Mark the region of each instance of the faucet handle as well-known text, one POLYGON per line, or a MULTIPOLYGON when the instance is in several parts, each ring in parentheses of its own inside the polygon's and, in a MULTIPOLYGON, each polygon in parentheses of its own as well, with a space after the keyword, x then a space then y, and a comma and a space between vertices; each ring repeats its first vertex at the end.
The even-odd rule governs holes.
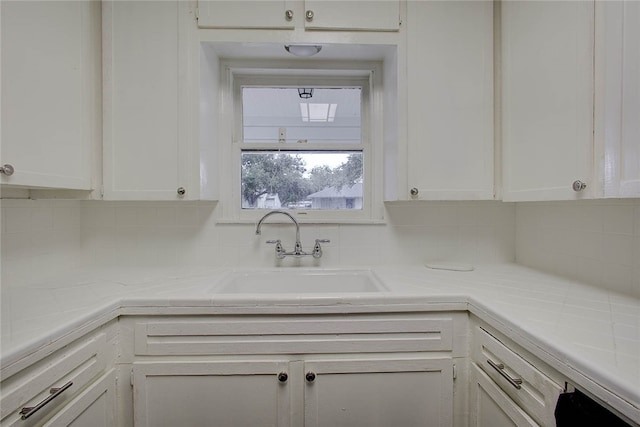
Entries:
POLYGON ((312 255, 314 258, 318 258, 322 257, 323 252, 320 243, 328 243, 331 241, 328 239, 315 239, 315 244, 313 248, 312 255))

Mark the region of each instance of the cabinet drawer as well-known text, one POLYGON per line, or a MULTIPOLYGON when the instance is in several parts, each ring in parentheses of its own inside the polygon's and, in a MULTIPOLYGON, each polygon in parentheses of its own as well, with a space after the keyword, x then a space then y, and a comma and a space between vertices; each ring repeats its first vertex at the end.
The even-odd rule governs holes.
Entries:
POLYGON ((92 380, 105 371, 107 364, 106 348, 107 338, 104 332, 86 341, 66 347, 26 369, 2 381, 1 385, 0 410, 1 425, 26 427, 40 424, 66 405, 78 392, 86 387, 92 380), (57 396, 27 419, 22 420, 20 410, 25 407, 34 407, 52 395, 51 388, 60 388, 69 383, 73 383, 57 396))
POLYGON ((431 317, 407 314, 403 315, 375 316, 359 315, 316 317, 291 316, 263 317, 219 317, 211 319, 195 318, 155 321, 137 321, 135 327, 135 355, 203 355, 226 354, 256 354, 325 353, 442 351, 451 351, 453 346, 453 319, 449 317, 431 317))
POLYGON ((529 415, 541 425, 555 425, 554 411, 559 394, 563 391, 563 388, 552 380, 523 357, 517 354, 496 338, 482 328, 476 327, 474 333, 474 342, 472 354, 474 362, 515 402, 529 415))

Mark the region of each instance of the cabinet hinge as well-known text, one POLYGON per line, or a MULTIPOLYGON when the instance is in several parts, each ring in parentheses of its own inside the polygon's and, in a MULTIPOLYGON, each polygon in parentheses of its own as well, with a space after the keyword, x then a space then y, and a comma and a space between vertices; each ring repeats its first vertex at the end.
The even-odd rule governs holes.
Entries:
POLYGON ((457 376, 457 368, 456 364, 453 364, 452 374, 453 376, 453 380, 456 380, 457 376))
POLYGON ((134 384, 134 378, 133 369, 131 369, 130 372, 130 384, 132 388, 134 384))

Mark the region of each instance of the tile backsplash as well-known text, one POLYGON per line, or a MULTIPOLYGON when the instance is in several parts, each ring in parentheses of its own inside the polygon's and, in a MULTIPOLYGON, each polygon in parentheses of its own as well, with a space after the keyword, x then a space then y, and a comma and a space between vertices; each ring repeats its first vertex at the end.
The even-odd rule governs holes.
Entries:
POLYGON ((302 246, 309 250, 316 238, 331 239, 325 246, 322 259, 287 259, 277 264, 272 247, 264 242, 269 239, 281 239, 287 249, 293 246, 294 232, 291 224, 265 224, 261 236, 255 236, 255 224, 228 224, 219 221, 219 210, 215 203, 125 202, 5 199, 0 201, 2 225, 1 258, 3 287, 40 280, 64 270, 77 267, 169 267, 192 266, 261 267, 298 265, 331 267, 391 264, 421 264, 433 259, 470 263, 515 262, 528 266, 640 297, 640 199, 569 202, 504 203, 500 202, 407 202, 386 204, 386 224, 301 225, 302 246))
POLYGON ((255 236, 255 224, 231 224, 218 222, 219 209, 215 203, 125 202, 39 200, 18 200, 6 199, 2 202, 2 243, 3 285, 37 280, 69 267, 145 267, 202 266, 257 267, 298 265, 327 267, 388 264, 420 264, 430 260, 445 260, 469 263, 514 261, 515 257, 515 205, 498 202, 430 202, 393 203, 386 206, 387 224, 301 225, 301 238, 304 248, 310 251, 316 238, 330 239, 331 243, 323 244, 324 254, 320 261, 307 258, 302 260, 286 259, 279 263, 275 261, 273 247, 264 241, 279 238, 288 250, 293 247, 294 233, 292 224, 264 224, 261 236, 255 236))
POLYGON ((626 200, 600 200, 571 202, 525 203, 518 203, 516 209, 516 259, 517 263, 579 280, 585 283, 640 297, 640 198, 626 200))

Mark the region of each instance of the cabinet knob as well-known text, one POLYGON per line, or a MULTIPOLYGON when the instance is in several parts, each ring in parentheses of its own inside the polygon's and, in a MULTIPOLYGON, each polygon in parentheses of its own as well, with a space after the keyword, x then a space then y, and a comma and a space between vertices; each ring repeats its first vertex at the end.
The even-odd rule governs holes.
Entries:
POLYGON ((288 380, 288 374, 285 372, 280 372, 277 377, 279 382, 284 383, 288 380))
POLYGON ((316 374, 312 372, 307 372, 305 376, 306 381, 309 382, 314 382, 316 378, 316 374))
POLYGON ((314 12, 311 10, 307 10, 305 14, 305 17, 307 22, 311 22, 313 20, 314 16, 314 12))
POLYGON ((419 192, 420 191, 416 188, 414 187, 410 189, 410 195, 414 197, 418 196, 419 192))
POLYGON ((583 182, 579 180, 577 180, 573 182, 572 187, 575 192, 579 192, 583 190, 587 187, 586 183, 583 182))
POLYGON ((3 175, 9 176, 13 175, 13 174, 15 170, 13 166, 9 164, 6 164, 0 167, 0 174, 5 174, 3 175))
POLYGON ((286 10, 285 13, 285 18, 287 21, 291 21, 293 19, 294 15, 293 11, 291 10, 286 10))
POLYGON ((177 193, 179 197, 184 197, 185 193, 186 195, 186 189, 184 187, 180 187, 177 189, 177 193))

